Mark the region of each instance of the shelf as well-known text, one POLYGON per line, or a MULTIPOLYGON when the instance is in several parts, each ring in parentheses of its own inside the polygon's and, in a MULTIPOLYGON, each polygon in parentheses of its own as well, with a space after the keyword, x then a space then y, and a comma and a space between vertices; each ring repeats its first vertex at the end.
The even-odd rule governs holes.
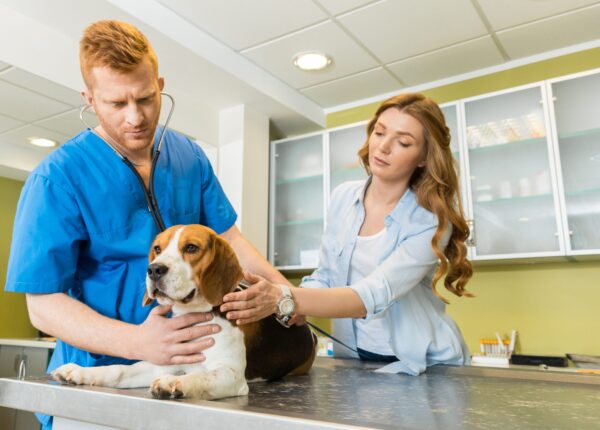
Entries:
POLYGON ((317 180, 320 179, 321 181, 323 177, 322 173, 317 175, 306 176, 288 179, 284 179, 276 180, 276 185, 292 184, 301 183, 317 180))
POLYGON ((544 194, 540 194, 528 196, 518 196, 507 198, 501 198, 483 201, 474 201, 474 204, 483 204, 483 205, 499 203, 521 202, 525 202, 533 200, 551 197, 554 195, 550 193, 546 193, 544 194))
POLYGON ((584 195, 595 194, 600 194, 600 188, 592 188, 590 189, 583 189, 574 191, 566 192, 564 194, 568 197, 575 197, 584 195))
POLYGON ((559 140, 564 140, 590 136, 600 134, 600 128, 592 128, 594 129, 581 130, 573 132, 564 133, 560 133, 558 136, 559 140))
POLYGON ((543 137, 533 138, 514 141, 498 144, 481 147, 469 148, 469 152, 472 154, 477 153, 483 153, 500 149, 504 149, 524 146, 536 143, 545 143, 547 138, 544 135, 543 137))
POLYGON ((343 175, 351 173, 361 173, 365 175, 363 176, 366 176, 366 172, 362 166, 355 166, 357 167, 343 168, 335 169, 331 171, 331 175, 334 176, 343 175))
POLYGON ((303 225, 322 224, 323 222, 323 218, 316 218, 312 219, 300 220, 295 220, 283 222, 276 223, 275 226, 278 227, 300 226, 303 225))

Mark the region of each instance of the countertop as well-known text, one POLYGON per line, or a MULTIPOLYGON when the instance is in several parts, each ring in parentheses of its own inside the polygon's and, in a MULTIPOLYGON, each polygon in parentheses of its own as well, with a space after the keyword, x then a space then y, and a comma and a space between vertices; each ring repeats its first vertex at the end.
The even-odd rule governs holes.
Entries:
POLYGON ((42 348, 55 349, 55 341, 43 339, 44 338, 0 338, 0 346, 5 345, 12 346, 33 347, 38 348, 42 348))
POLYGON ((373 373, 379 364, 329 358, 318 358, 309 375, 294 377, 271 383, 251 383, 249 395, 216 401, 172 400, 155 400, 143 389, 120 390, 86 386, 68 386, 49 381, 47 377, 30 377, 23 381, 0 377, 0 405, 19 409, 36 410, 72 419, 114 427, 138 429, 192 428, 225 429, 340 429, 363 428, 388 429, 508 429, 512 428, 543 429, 599 429, 600 423, 600 376, 537 370, 442 366, 433 367, 419 377, 373 373))

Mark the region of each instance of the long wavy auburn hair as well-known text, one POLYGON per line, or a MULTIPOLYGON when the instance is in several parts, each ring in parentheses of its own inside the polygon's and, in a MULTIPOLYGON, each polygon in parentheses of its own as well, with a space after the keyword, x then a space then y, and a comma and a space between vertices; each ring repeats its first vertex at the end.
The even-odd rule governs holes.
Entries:
POLYGON ((379 116, 388 109, 393 108, 411 116, 420 122, 424 131, 425 166, 417 168, 410 179, 409 186, 415 192, 419 205, 436 215, 438 220, 438 226, 431 243, 432 247, 440 262, 432 281, 432 289, 436 296, 446 303, 449 303, 436 289, 437 283, 445 273, 444 287, 458 296, 473 296, 465 288, 473 273, 471 264, 467 258, 467 249, 465 243, 469 235, 469 228, 465 220, 463 208, 461 203, 457 165, 450 148, 451 136, 441 109, 435 102, 419 93, 406 93, 389 98, 382 103, 367 126, 367 139, 358 152, 361 162, 367 173, 371 175, 369 163, 369 140, 379 116), (449 221, 452 225, 452 233, 446 248, 442 252, 439 242, 449 221))

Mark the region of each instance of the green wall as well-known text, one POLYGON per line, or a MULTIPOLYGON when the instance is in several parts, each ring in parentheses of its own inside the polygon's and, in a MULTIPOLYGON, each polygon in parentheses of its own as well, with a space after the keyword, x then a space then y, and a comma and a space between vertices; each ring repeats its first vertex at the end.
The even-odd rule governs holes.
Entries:
POLYGON ((0 245, 0 337, 14 338, 15 337, 26 338, 37 337, 37 332, 31 325, 28 317, 24 295, 17 293, 10 293, 4 292, 4 287, 6 279, 6 271, 11 240, 13 223, 16 207, 23 183, 18 181, 0 177, 0 236, 2 239, 0 245))
MULTIPOLYGON (((480 337, 493 337, 496 330, 507 336, 514 327, 519 333, 517 352, 528 354, 553 354, 576 353, 600 355, 600 258, 599 261, 526 264, 518 265, 476 266, 474 276, 467 288, 476 295, 474 299, 445 296, 452 302, 446 310, 458 323, 472 352, 478 351, 480 337)), ((600 68, 600 48, 587 50, 444 86, 422 92, 440 103, 446 102, 591 69, 600 68)), ((368 119, 380 103, 374 103, 328 115, 327 126, 334 127, 368 119)))

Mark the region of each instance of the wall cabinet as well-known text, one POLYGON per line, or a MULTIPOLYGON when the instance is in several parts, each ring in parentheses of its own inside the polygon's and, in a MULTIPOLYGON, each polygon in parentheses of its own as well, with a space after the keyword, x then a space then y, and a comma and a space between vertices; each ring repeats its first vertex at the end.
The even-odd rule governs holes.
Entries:
POLYGON ((469 213, 473 221, 474 239, 473 259, 489 259, 560 255, 564 252, 559 233, 558 199, 555 187, 552 150, 544 91, 541 84, 463 101, 466 133, 463 143, 469 177, 467 194, 470 198, 469 213))
POLYGON ((278 267, 315 267, 324 223, 325 187, 323 133, 298 138, 282 141, 272 146, 271 157, 270 228, 269 248, 270 260, 278 267))
POLYGON ((562 211, 565 215, 564 230, 568 255, 600 254, 600 73, 595 73, 549 81, 548 86, 555 125, 553 131, 558 148, 557 156, 560 167, 558 171, 562 211))
MULTIPOLYGON (((600 71, 596 70, 457 101, 442 107, 452 137, 451 146, 460 174, 463 205, 471 226, 470 257, 475 260, 498 260, 565 256, 600 255, 600 71)), ((359 165, 356 153, 366 139, 366 121, 310 135, 272 142, 271 178, 270 259, 276 266, 286 269, 310 269, 316 266, 318 249, 330 193, 336 186, 345 181, 366 178, 365 170, 359 165)))

